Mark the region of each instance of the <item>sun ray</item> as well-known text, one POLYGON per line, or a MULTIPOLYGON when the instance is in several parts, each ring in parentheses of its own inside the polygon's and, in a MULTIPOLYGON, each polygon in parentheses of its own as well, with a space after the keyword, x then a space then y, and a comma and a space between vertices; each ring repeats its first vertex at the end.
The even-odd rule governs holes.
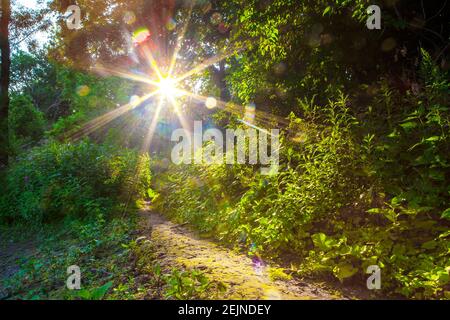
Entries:
MULTIPOLYGON (((186 121, 186 120, 182 114, 178 103, 175 98, 171 97, 168 97, 169 100, 173 106, 175 110, 175 112, 180 122, 183 129, 187 132, 191 131, 190 130, 189 126, 186 121)), ((189 135, 188 136, 189 138, 189 135)))
POLYGON ((164 78, 161 72, 157 62, 153 56, 153 55, 150 49, 146 46, 142 46, 141 50, 143 51, 144 55, 148 60, 147 62, 152 69, 155 73, 160 81, 164 78))
POLYGON ((168 71, 169 78, 172 74, 176 64, 178 54, 181 49, 182 43, 188 27, 192 14, 192 13, 194 2, 191 2, 189 7, 188 16, 188 17, 184 23, 181 32, 180 36, 177 37, 177 39, 175 47, 174 52, 171 59, 168 71))
MULTIPOLYGON (((93 68, 96 71, 110 74, 134 81, 144 83, 156 87, 156 90, 137 100, 129 103, 94 119, 85 124, 82 128, 68 133, 68 138, 76 140, 88 135, 97 130, 136 107, 149 98, 157 94, 161 96, 153 118, 143 142, 142 148, 147 149, 150 145, 164 101, 165 100, 170 103, 173 107, 182 127, 186 130, 189 130, 189 126, 181 112, 177 98, 178 95, 185 95, 204 102, 209 98, 185 90, 177 87, 182 81, 201 72, 209 67, 230 57, 245 49, 245 47, 239 48, 232 48, 226 52, 221 53, 207 59, 198 65, 187 71, 179 76, 173 76, 174 70, 177 63, 178 56, 192 16, 193 4, 191 4, 188 11, 188 17, 184 22, 179 35, 176 41, 172 57, 167 68, 161 69, 152 53, 151 49, 145 45, 140 46, 138 50, 140 50, 153 72, 153 78, 156 74, 157 80, 148 76, 137 74, 113 68, 109 68, 99 65, 93 68)), ((241 118, 245 111, 245 107, 229 102, 225 102, 217 99, 217 107, 232 113, 241 118)), ((255 117, 258 123, 267 124, 272 123, 276 121, 284 123, 285 119, 262 111, 256 111, 255 117)), ((243 120, 241 122, 252 127, 253 124, 243 120)), ((255 126, 259 130, 263 130, 255 126)))
MULTIPOLYGON (((160 97, 154 116, 145 136, 142 145, 140 149, 140 154, 145 154, 149 152, 150 145, 155 131, 159 116, 162 106, 162 101, 164 100, 160 97)), ((129 191, 127 200, 122 213, 123 217, 128 212, 128 208, 132 199, 133 195, 136 191, 139 176, 141 172, 143 164, 145 166, 145 158, 139 157, 138 161, 135 168, 134 175, 132 182, 132 185, 129 191)))
POLYGON ((159 115, 162 108, 163 103, 163 99, 161 98, 160 98, 153 117, 150 125, 141 147, 141 152, 148 152, 149 149, 153 138, 157 123, 158 123, 159 115))
MULTIPOLYGON (((219 99, 216 99, 217 103, 217 107, 221 109, 234 114, 240 117, 244 113, 245 107, 234 103, 229 102, 225 102, 219 99)), ((268 112, 257 110, 256 113, 256 120, 263 122, 270 123, 274 121, 286 125, 288 124, 287 120, 279 116, 268 113, 268 112)), ((206 102, 208 97, 203 96, 195 93, 180 89, 177 90, 181 92, 185 95, 189 96, 199 101, 206 102)))
POLYGON ((270 132, 264 129, 259 127, 244 120, 240 119, 238 119, 238 121, 248 126, 257 130, 265 133, 271 136, 272 136, 274 135, 270 132))
POLYGON ((93 70, 99 73, 106 73, 117 76, 123 78, 156 86, 157 86, 158 82, 152 80, 148 77, 143 76, 136 74, 124 71, 117 69, 111 69, 101 65, 98 65, 94 67, 93 66, 93 70))
POLYGON ((124 137, 123 141, 128 143, 128 142, 132 140, 133 137, 143 124, 145 125, 146 123, 145 118, 137 116, 133 117, 129 117, 132 119, 127 119, 127 121, 124 121, 124 125, 122 126, 121 131, 122 132, 124 137))
POLYGON ((133 102, 131 102, 118 108, 100 116, 92 120, 87 123, 81 128, 68 133, 65 137, 67 139, 76 141, 83 137, 88 135, 97 130, 118 117, 135 108, 159 92, 159 89, 140 98, 133 102))
POLYGON ((243 50, 242 48, 240 49, 236 49, 231 52, 219 54, 205 60, 197 66, 176 78, 176 82, 180 82, 191 76, 196 74, 213 65, 217 63, 234 55, 239 51, 243 50))

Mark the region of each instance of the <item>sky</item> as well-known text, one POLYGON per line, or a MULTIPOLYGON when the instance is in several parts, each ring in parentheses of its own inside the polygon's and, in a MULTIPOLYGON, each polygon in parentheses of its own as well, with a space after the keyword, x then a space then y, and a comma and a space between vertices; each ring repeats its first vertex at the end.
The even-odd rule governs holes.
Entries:
MULTIPOLYGON (((21 6, 26 7, 24 8, 35 9, 40 8, 44 5, 41 4, 39 5, 37 0, 15 0, 14 2, 13 0, 13 5, 12 10, 14 10, 14 7, 21 6)), ((43 46, 48 40, 48 34, 45 32, 37 32, 29 38, 32 40, 37 40, 39 46, 43 46)), ((20 44, 19 49, 19 50, 28 51, 27 45, 27 41, 25 41, 20 44)))
POLYGON ((16 3, 25 7, 30 8, 35 8, 37 5, 37 1, 35 0, 15 0, 16 3))

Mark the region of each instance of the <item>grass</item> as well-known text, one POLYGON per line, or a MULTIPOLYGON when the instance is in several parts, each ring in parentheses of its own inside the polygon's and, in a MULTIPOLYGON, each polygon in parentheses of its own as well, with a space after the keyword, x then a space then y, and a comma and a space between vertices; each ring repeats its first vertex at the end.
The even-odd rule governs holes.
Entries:
MULTIPOLYGON (((39 231, 38 235, 32 238, 30 245, 34 247, 33 253, 17 256, 16 259, 19 270, 11 277, 2 278, 2 286, 7 293, 6 298, 11 299, 73 299, 94 297, 99 298, 107 297, 109 290, 105 290, 102 295, 95 295, 96 290, 111 282, 111 286, 122 281, 124 276, 130 269, 128 265, 129 253, 127 245, 132 239, 131 232, 135 229, 136 218, 132 215, 126 218, 114 217, 107 222, 99 220, 91 221, 86 223, 75 221, 45 227, 39 231), (81 286, 84 291, 78 292, 67 289, 66 282, 68 277, 67 268, 73 265, 79 266, 81 271, 81 286), (90 291, 93 295, 85 294, 90 291)), ((22 239, 27 237, 28 233, 24 231, 22 239)), ((7 239, 2 239, 4 247, 7 239)))

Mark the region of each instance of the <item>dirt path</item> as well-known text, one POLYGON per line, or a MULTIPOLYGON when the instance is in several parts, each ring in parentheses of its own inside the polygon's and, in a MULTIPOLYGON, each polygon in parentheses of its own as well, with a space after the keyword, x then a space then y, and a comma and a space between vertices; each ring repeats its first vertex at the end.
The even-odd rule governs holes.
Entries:
POLYGON ((156 245, 157 256, 160 264, 164 268, 178 267, 190 269, 194 268, 202 270, 211 280, 219 280, 227 286, 227 291, 224 298, 229 299, 281 299, 285 300, 324 299, 337 299, 341 298, 316 285, 298 280, 280 280, 272 281, 269 275, 269 268, 277 268, 276 264, 270 266, 250 258, 242 254, 238 254, 210 240, 202 239, 193 232, 182 226, 174 224, 158 214, 147 212, 145 214, 151 227, 151 239, 156 245))

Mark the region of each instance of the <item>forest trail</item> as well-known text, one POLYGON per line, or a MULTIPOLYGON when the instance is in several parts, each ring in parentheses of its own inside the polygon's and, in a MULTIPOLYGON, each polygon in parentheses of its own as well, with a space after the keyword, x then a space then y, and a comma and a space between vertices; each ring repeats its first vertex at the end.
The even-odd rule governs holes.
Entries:
POLYGON ((160 264, 163 269, 177 268, 196 269, 202 270, 209 279, 221 282, 226 285, 227 290, 224 295, 224 299, 244 299, 255 300, 266 299, 299 300, 322 299, 343 299, 317 285, 295 279, 277 280, 273 281, 269 275, 270 268, 276 268, 280 266, 262 264, 241 253, 237 253, 210 240, 202 238, 182 225, 176 225, 160 215, 146 210, 143 214, 148 219, 147 223, 151 226, 151 240, 155 245, 156 255, 160 264))

